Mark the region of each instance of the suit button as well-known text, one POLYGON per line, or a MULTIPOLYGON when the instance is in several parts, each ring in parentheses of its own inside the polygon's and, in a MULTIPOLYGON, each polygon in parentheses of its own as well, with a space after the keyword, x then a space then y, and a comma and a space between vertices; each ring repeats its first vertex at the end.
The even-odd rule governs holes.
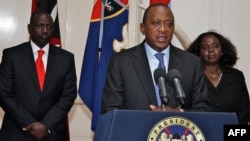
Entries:
POLYGON ((215 107, 219 107, 219 104, 217 103, 216 102, 215 107))

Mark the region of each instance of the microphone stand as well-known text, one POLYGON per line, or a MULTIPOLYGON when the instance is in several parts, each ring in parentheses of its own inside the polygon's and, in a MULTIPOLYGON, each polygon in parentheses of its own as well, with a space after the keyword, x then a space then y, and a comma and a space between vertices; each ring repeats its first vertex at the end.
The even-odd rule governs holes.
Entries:
POLYGON ((160 96, 161 100, 161 106, 164 112, 165 110, 166 112, 166 107, 168 104, 168 97, 160 96))
POLYGON ((182 106, 183 106, 185 102, 184 103, 184 98, 182 97, 177 97, 177 103, 178 105, 176 109, 181 110, 179 111, 183 112, 182 106))
POLYGON ((178 108, 179 106, 180 108, 184 105, 185 101, 184 103, 184 98, 182 97, 177 97, 178 108))

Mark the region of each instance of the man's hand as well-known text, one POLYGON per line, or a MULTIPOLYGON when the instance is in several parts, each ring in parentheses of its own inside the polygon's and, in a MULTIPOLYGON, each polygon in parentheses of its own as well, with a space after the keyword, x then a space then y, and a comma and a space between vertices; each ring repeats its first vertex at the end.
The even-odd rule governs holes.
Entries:
POLYGON ((32 123, 26 127, 22 130, 26 132, 35 138, 37 140, 35 141, 39 141, 41 140, 47 136, 48 136, 48 130, 46 126, 39 122, 36 122, 32 123))
POLYGON ((179 110, 175 109, 171 108, 173 107, 166 106, 162 107, 153 105, 150 105, 150 109, 153 111, 162 111, 175 112, 181 112, 179 110))

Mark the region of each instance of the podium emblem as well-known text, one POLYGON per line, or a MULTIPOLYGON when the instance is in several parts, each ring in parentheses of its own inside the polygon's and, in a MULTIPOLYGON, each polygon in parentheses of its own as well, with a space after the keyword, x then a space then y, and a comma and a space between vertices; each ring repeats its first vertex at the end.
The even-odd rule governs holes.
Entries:
POLYGON ((186 118, 178 116, 173 116, 164 119, 158 122, 151 130, 148 136, 148 137, 147 141, 205 141, 205 138, 202 132, 198 126, 192 121, 186 118))

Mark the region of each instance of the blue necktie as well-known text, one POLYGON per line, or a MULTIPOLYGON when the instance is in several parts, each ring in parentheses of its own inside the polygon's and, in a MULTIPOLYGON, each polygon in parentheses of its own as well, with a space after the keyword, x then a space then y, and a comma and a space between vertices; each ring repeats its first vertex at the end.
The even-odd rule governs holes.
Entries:
MULTIPOLYGON (((158 68, 162 68, 162 69, 166 70, 166 67, 165 67, 163 59, 164 53, 156 53, 155 56, 159 61, 159 63, 158 68)), ((159 93, 159 86, 156 84, 155 86, 156 94, 158 105, 159 107, 161 104, 161 99, 159 93)))
POLYGON ((158 67, 163 69, 166 70, 163 59, 164 53, 156 53, 155 55, 158 60, 159 60, 159 64, 158 67))

